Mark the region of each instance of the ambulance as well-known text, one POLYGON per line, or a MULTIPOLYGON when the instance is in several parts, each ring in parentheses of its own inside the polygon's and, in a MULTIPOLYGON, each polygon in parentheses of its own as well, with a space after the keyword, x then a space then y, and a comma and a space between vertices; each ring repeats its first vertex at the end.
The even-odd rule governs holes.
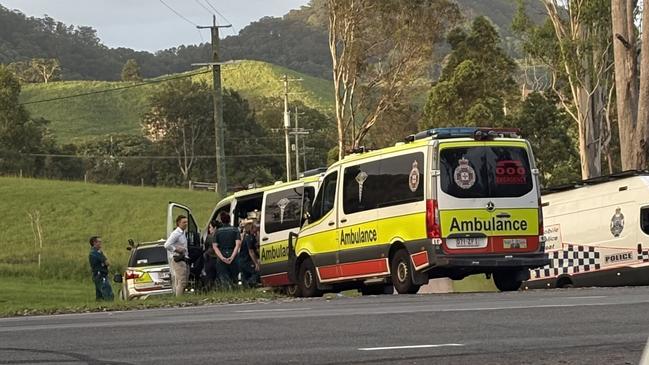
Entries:
POLYGON ((259 216, 260 229, 259 233, 261 281, 263 285, 283 288, 288 294, 296 295, 296 286, 289 282, 287 269, 289 232, 296 233, 304 221, 303 216, 303 203, 309 204, 314 197, 320 178, 320 174, 326 169, 314 169, 304 173, 300 179, 292 182, 279 182, 273 185, 240 191, 228 196, 217 203, 202 232, 198 228, 190 208, 178 203, 170 202, 168 207, 167 222, 167 230, 169 235, 175 227, 175 217, 179 214, 187 215, 189 222, 187 231, 188 243, 191 253, 194 246, 201 255, 205 247, 202 246, 207 234, 207 226, 211 220, 219 221, 220 212, 228 212, 232 218, 231 224, 236 227, 253 212, 259 216))
POLYGON ((614 175, 600 177, 544 191, 542 204, 545 221, 546 248, 551 262, 543 267, 532 270, 530 280, 525 283, 526 288, 563 288, 568 287, 649 285, 649 172, 630 171, 614 175))
POLYGON ((530 269, 546 266, 549 261, 544 251, 543 227, 538 176, 530 144, 519 136, 518 130, 486 128, 437 128, 415 134, 393 147, 372 151, 359 151, 329 166, 321 181, 317 194, 306 210, 307 219, 298 233, 292 233, 288 245, 288 281, 296 283, 301 296, 315 296, 327 291, 357 288, 364 293, 392 293, 394 287, 398 293, 414 293, 431 278, 447 277, 458 280, 474 274, 487 274, 501 291, 517 291, 523 281, 529 279, 530 269))

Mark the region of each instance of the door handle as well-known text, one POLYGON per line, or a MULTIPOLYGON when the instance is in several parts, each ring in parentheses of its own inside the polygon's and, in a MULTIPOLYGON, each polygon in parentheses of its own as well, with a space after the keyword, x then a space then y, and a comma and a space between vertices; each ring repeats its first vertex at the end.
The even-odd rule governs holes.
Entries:
POLYGON ((262 241, 267 241, 270 239, 268 237, 264 237, 263 236, 262 241))
POLYGON ((331 221, 327 223, 329 224, 327 225, 331 226, 335 225, 335 222, 333 221, 331 221))
POLYGON ((344 218, 340 220, 341 223, 345 223, 348 221, 346 220, 348 219, 344 218))
POLYGON ((506 213, 500 213, 495 217, 500 218, 510 218, 511 216, 510 214, 506 213))

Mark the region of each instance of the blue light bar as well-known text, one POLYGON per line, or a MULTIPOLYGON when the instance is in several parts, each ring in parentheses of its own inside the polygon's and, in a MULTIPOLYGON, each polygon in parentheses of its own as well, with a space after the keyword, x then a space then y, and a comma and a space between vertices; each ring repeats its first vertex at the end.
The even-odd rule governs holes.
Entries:
POLYGON ((406 138, 406 142, 410 142, 431 137, 435 139, 462 138, 473 138, 477 140, 494 138, 498 137, 519 138, 520 130, 512 128, 507 129, 503 128, 466 127, 465 127, 450 127, 446 128, 436 128, 425 130, 409 136, 406 138))

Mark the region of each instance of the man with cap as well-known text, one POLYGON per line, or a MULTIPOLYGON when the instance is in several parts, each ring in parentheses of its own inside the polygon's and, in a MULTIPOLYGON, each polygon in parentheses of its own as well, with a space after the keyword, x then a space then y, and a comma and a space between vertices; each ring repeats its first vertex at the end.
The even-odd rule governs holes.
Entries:
POLYGON ((108 268, 110 264, 108 260, 102 251, 102 239, 98 236, 92 236, 89 241, 91 247, 89 255, 89 261, 92 273, 92 277, 95 287, 96 301, 113 301, 114 297, 110 281, 108 278, 108 268))

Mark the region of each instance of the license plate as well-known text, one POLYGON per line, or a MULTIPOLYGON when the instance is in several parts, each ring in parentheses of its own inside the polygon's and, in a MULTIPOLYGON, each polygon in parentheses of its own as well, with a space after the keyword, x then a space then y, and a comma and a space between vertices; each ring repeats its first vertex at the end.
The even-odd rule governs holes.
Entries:
POLYGON ((459 249, 464 248, 483 248, 487 246, 487 237, 467 237, 465 238, 451 238, 447 239, 447 246, 450 248, 455 248, 459 249))
POLYGON ((513 239, 504 239, 503 242, 503 248, 508 249, 514 249, 527 248, 527 240, 523 238, 515 238, 513 239))

